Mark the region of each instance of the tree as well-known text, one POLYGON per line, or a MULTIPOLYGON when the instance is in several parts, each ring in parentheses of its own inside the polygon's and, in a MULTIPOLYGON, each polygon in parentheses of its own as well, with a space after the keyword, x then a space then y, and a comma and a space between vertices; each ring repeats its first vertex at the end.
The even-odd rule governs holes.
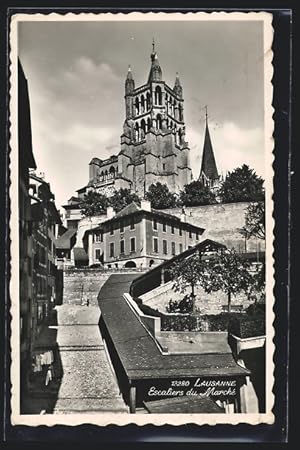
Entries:
POLYGON ((258 299, 263 300, 264 300, 265 296, 265 264, 263 263, 264 264, 257 265, 253 274, 252 273, 252 278, 251 283, 249 287, 248 296, 249 299, 254 299, 254 304, 256 305, 258 299))
POLYGON ((83 215, 88 217, 98 215, 105 213, 107 208, 109 205, 109 201, 107 197, 102 194, 93 191, 89 191, 85 196, 83 200, 79 204, 81 211, 83 215))
POLYGON ((176 196, 170 192, 167 185, 159 182, 155 184, 150 184, 149 189, 145 194, 145 198, 151 202, 151 206, 156 209, 163 209, 172 208, 176 206, 176 196))
POLYGON ((128 189, 121 188, 113 194, 113 195, 109 200, 110 205, 111 205, 117 213, 119 211, 128 205, 133 202, 140 203, 139 197, 134 193, 130 193, 132 192, 128 189))
POLYGON ((196 253, 185 259, 176 262, 172 265, 170 270, 171 276, 174 281, 173 287, 175 291, 184 293, 187 289, 191 289, 191 293, 190 296, 185 296, 186 302, 190 302, 192 306, 190 308, 193 313, 195 310, 195 287, 200 281, 205 271, 206 264, 202 259, 200 254, 196 253))
POLYGON ((192 182, 184 186, 184 190, 180 194, 180 200, 184 206, 195 206, 212 204, 216 203, 216 198, 214 193, 210 191, 209 187, 204 185, 201 181, 192 181, 192 182))
POLYGON ((256 174, 254 170, 250 169, 248 165, 245 164, 241 167, 237 168, 233 171, 229 173, 224 181, 221 186, 219 193, 220 198, 223 203, 242 202, 258 202, 264 200, 264 191, 263 186, 264 180, 256 174))
POLYGON ((246 293, 253 281, 249 271, 249 264, 241 259, 234 250, 226 250, 222 249, 217 252, 207 260, 205 270, 205 276, 201 278, 201 285, 207 293, 215 292, 220 290, 226 293, 228 298, 228 312, 231 313, 231 303, 232 297, 243 291, 246 293))
POLYGON ((253 237, 264 240, 265 238, 265 202, 258 202, 256 203, 251 203, 247 208, 245 219, 245 223, 244 227, 239 232, 247 239, 253 237))

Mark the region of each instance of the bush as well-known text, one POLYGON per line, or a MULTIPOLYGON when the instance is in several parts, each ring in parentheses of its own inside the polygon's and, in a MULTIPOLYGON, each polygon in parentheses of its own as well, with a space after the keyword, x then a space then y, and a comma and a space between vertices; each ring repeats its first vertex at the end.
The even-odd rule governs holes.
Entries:
POLYGON ((166 308, 167 312, 170 313, 191 313, 193 310, 194 306, 194 302, 192 297, 189 294, 184 296, 182 300, 178 301, 174 300, 173 302, 172 298, 169 302, 169 304, 166 308))

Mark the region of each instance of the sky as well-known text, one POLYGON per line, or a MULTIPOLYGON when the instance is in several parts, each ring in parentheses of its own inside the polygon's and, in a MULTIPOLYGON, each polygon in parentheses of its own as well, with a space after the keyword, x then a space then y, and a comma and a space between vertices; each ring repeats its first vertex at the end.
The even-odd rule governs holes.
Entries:
POLYGON ((145 83, 149 72, 153 38, 165 81, 173 88, 177 71, 183 87, 186 136, 191 148, 191 163, 194 179, 199 176, 204 137, 205 117, 205 105, 208 105, 208 117, 211 137, 219 173, 223 174, 245 163, 255 170, 260 176, 264 177, 264 102, 263 79, 263 26, 261 21, 190 22, 25 22, 19 23, 18 36, 19 57, 28 81, 32 124, 33 149, 39 172, 44 173, 46 181, 50 182, 58 208, 88 182, 89 161, 94 157, 105 158, 120 151, 120 137, 125 116, 124 85, 129 63, 137 87, 145 83))

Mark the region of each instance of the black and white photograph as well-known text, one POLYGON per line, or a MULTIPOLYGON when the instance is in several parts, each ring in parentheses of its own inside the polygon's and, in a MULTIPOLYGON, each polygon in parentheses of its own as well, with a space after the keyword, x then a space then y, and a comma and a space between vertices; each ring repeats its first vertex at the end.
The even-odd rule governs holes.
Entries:
POLYGON ((11 272, 12 423, 28 425, 129 424, 204 424, 273 423, 273 256, 273 204, 272 14, 264 12, 246 13, 66 14, 16 14, 11 21, 10 37, 11 205, 11 272))

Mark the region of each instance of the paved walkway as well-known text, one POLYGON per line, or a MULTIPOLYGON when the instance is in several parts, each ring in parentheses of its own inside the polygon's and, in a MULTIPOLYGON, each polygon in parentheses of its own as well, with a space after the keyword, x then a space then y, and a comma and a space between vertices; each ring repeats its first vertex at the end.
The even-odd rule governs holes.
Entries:
POLYGON ((61 414, 82 413, 129 412, 121 396, 103 344, 99 329, 100 310, 98 306, 91 306, 69 305, 56 306, 57 316, 57 325, 51 326, 52 330, 56 330, 56 337, 62 377, 54 394, 53 388, 57 382, 53 382, 52 388, 45 388, 45 394, 36 396, 27 401, 27 413, 39 414, 43 410, 47 413, 61 414), (49 394, 47 399, 47 391, 49 394))

